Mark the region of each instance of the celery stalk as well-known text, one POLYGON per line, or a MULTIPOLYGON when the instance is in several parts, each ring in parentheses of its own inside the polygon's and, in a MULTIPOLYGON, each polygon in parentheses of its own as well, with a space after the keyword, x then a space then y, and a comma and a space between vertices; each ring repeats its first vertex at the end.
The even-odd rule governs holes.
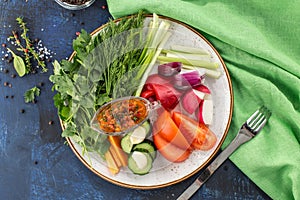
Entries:
POLYGON ((197 66, 209 69, 217 69, 219 65, 215 62, 212 62, 204 60, 196 60, 180 58, 175 58, 163 56, 158 56, 158 58, 156 58, 160 61, 167 62, 181 62, 183 64, 195 66, 197 66))
POLYGON ((177 58, 181 58, 191 60, 208 60, 210 59, 210 55, 197 54, 193 54, 180 52, 172 53, 174 52, 169 52, 165 55, 168 57, 177 58))
POLYGON ((171 48, 171 50, 176 51, 189 53, 193 53, 206 55, 210 55, 209 51, 208 51, 204 49, 193 47, 186 46, 180 45, 172 45, 171 48))

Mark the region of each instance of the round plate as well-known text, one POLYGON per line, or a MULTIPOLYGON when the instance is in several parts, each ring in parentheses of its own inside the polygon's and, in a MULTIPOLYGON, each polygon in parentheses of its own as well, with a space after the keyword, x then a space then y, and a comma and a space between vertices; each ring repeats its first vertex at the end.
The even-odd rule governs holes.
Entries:
MULTIPOLYGON (((232 87, 229 74, 223 61, 216 49, 199 33, 187 25, 172 19, 160 16, 160 19, 167 20, 171 25, 172 35, 165 46, 167 50, 171 44, 176 44, 202 48, 208 50, 212 56, 212 60, 219 64, 219 69, 222 74, 218 79, 207 78, 205 83, 211 90, 214 104, 213 113, 214 117, 213 122, 210 128, 216 135, 218 139, 216 144, 210 151, 203 151, 195 150, 188 159, 181 163, 171 163, 165 159, 158 153, 157 157, 153 163, 153 167, 149 173, 142 176, 133 174, 128 168, 122 168, 118 174, 114 175, 111 174, 103 160, 97 153, 90 152, 83 155, 81 146, 74 142, 71 138, 67 138, 67 141, 73 151, 83 164, 97 175, 110 182, 124 187, 142 189, 151 189, 165 187, 182 181, 193 175, 203 168, 213 157, 221 146, 227 134, 231 120, 232 115, 233 101, 232 87)), ((97 29, 92 34, 96 34, 103 29, 104 25, 97 29)), ((144 20, 149 21, 152 17, 148 17, 144 20)))

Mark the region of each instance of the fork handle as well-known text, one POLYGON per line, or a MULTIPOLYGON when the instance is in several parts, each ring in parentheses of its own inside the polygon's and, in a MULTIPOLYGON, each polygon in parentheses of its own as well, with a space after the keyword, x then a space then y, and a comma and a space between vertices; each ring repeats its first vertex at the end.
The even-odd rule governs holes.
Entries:
POLYGON ((254 135, 249 131, 246 129, 241 129, 237 135, 227 147, 219 154, 216 158, 206 169, 208 169, 210 173, 212 173, 217 169, 218 169, 221 164, 240 146, 251 139, 254 135))
POLYGON ((188 199, 203 185, 219 167, 238 147, 248 141, 254 136, 251 132, 246 129, 242 128, 237 135, 232 141, 216 158, 199 176, 183 193, 179 196, 177 200, 186 200, 188 199))

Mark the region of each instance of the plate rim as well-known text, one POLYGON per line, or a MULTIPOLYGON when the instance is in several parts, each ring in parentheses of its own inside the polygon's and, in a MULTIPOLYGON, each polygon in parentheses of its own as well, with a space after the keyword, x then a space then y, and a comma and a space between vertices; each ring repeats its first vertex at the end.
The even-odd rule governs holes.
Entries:
MULTIPOLYGON (((229 114, 226 127, 224 133, 217 146, 213 152, 205 162, 196 169, 187 175, 183 176, 183 177, 176 180, 161 184, 151 185, 147 186, 143 185, 136 185, 122 182, 108 177, 95 169, 91 164, 86 161, 78 150, 77 150, 72 141, 70 137, 66 137, 67 142, 73 152, 82 163, 90 170, 95 174, 105 180, 116 185, 121 186, 126 188, 137 189, 141 189, 145 190, 162 188, 176 184, 185 180, 189 178, 199 172, 206 165, 211 161, 220 149, 228 133, 230 126, 232 118, 234 99, 232 84, 230 76, 226 65, 219 53, 211 43, 200 33, 196 29, 185 23, 175 19, 162 15, 158 15, 160 19, 164 19, 178 24, 188 29, 194 33, 202 39, 214 52, 217 56, 222 65, 224 71, 227 78, 226 80, 228 84, 230 97, 230 105, 229 114)), ((92 36, 96 34, 108 25, 108 23, 105 23, 94 30, 89 34, 92 36)), ((115 23, 125 18, 129 18, 135 15, 129 15, 113 20, 115 23)), ((77 52, 73 51, 68 60, 71 61, 77 52)), ((63 131, 65 128, 63 122, 59 117, 60 124, 63 131)), ((153 16, 153 14, 145 14, 145 17, 149 17, 153 16)))

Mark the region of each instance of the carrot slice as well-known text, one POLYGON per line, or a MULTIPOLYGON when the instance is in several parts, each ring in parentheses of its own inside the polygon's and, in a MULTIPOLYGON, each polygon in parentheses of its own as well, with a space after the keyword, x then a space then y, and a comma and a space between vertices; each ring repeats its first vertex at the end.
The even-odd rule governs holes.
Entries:
POLYGON ((162 138, 176 146, 184 150, 189 149, 190 149, 190 145, 186 139, 172 119, 170 113, 166 111, 165 111, 160 114, 157 120, 154 125, 154 133, 158 133, 162 138))
POLYGON ((120 137, 118 136, 108 136, 108 139, 112 146, 115 151, 116 154, 120 161, 122 165, 123 166, 127 166, 128 158, 127 154, 122 150, 120 143, 120 137))

